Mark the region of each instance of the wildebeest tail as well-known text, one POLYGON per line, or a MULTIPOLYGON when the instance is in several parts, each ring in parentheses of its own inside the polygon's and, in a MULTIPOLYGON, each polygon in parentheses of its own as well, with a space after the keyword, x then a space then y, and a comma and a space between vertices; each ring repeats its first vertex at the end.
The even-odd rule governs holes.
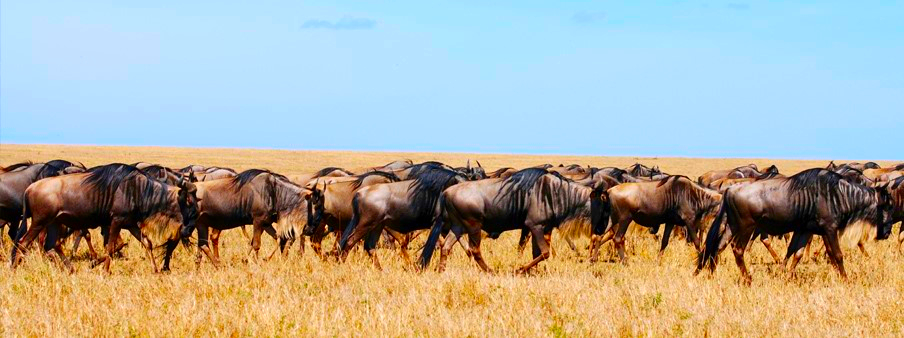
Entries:
POLYGON ((728 191, 723 196, 722 204, 710 228, 706 238, 703 252, 699 255, 697 271, 700 271, 705 265, 710 264, 711 269, 715 269, 715 259, 718 253, 723 232, 721 226, 730 206, 729 201, 730 200, 728 191))
POLYGON ((441 194, 438 203, 440 210, 435 217, 434 224, 432 227, 421 254, 419 261, 420 268, 423 270, 427 268, 431 259, 439 238, 442 232, 444 218, 446 213, 445 194, 441 194))
POLYGON ((343 252, 347 250, 346 246, 350 236, 357 226, 359 221, 360 216, 358 195, 356 194, 352 201, 353 215, 350 221, 342 235, 338 248, 340 256, 343 252))

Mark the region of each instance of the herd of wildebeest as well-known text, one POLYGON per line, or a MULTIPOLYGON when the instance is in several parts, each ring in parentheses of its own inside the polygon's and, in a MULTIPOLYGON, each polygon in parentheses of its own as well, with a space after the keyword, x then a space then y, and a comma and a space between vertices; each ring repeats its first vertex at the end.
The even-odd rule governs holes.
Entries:
MULTIPOLYGON (((718 254, 730 244, 744 282, 751 282, 743 256, 754 240, 760 239, 776 261, 792 271, 808 249, 813 234, 821 237, 827 260, 846 278, 839 236, 850 227, 868 227, 858 244, 866 255, 862 241, 889 238, 893 224, 904 220, 904 164, 883 168, 873 162, 834 164, 785 176, 774 165, 762 171, 754 165, 709 171, 695 180, 639 164, 626 168, 547 164, 523 169, 503 168, 488 174, 479 163, 456 168, 439 162, 396 161, 383 166, 353 170, 331 167, 305 175, 285 176, 262 168, 238 172, 228 168, 191 165, 177 170, 150 163, 109 164, 88 168, 77 162, 58 160, 41 163, 22 162, 0 169, 0 224, 9 227, 11 265, 14 269, 36 240, 46 255, 72 269, 63 244, 73 242, 70 254, 75 254, 84 238, 94 266, 102 263, 108 272, 112 259, 125 244, 120 231, 127 230, 142 246, 155 272, 159 271, 155 248, 165 247, 162 270, 168 271, 173 252, 180 242, 188 248, 196 247, 196 265, 205 257, 218 267, 220 232, 238 227, 250 241, 249 258, 257 259, 263 232, 279 242, 272 254, 286 255, 297 240, 302 254, 307 236, 317 256, 343 261, 359 241, 378 269, 377 247, 396 247, 405 263, 426 269, 436 248, 440 247, 439 272, 455 245, 461 246, 483 271, 489 270, 481 251, 481 240, 498 238, 505 231, 520 230, 522 250, 530 240, 534 258, 519 270, 525 272, 549 257, 553 229, 558 229, 574 250, 571 233, 590 236, 590 262, 598 260, 600 246, 611 238, 620 261, 625 262, 625 236, 631 222, 650 228, 650 233, 661 238, 660 257, 674 234, 684 238, 698 250, 696 273, 705 268, 715 269, 718 254), (428 235, 417 263, 408 256, 410 242, 421 233, 428 235), (100 228, 105 250, 101 258, 95 253, 88 230, 100 228), (783 236, 789 245, 783 260, 769 244, 772 236, 783 236), (336 235, 335 248, 328 252, 321 248, 322 239, 331 233, 336 235)), ((904 237, 904 230, 893 244, 900 250, 904 237)))

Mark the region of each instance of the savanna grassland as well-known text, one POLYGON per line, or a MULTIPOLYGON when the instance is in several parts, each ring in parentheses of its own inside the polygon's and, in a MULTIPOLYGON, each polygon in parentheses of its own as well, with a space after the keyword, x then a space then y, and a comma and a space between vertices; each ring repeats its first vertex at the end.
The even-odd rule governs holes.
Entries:
MULTIPOLYGON (((14 272, 7 265, 9 241, 5 236, 0 271, 0 336, 541 336, 904 336, 904 257, 891 241, 867 243, 868 259, 852 245, 845 247, 845 263, 851 278, 843 281, 823 258, 806 260, 793 278, 773 262, 761 244, 755 244, 747 257, 753 273, 752 286, 739 285, 739 273, 729 252, 722 253, 718 272, 693 277, 695 250, 681 241, 673 241, 661 262, 655 258, 659 243, 650 234, 635 230, 628 237, 629 264, 613 263, 611 243, 604 248, 605 261, 594 264, 587 262, 586 238, 578 240, 579 253, 554 238, 554 256, 539 265, 530 275, 516 275, 512 271, 529 260, 529 252, 518 253, 516 232, 504 234, 499 240, 485 240, 483 252, 494 273, 483 273, 457 246, 445 273, 417 272, 403 265, 394 249, 380 249, 383 271, 376 270, 361 250, 352 252, 346 264, 319 260, 309 248, 300 256, 296 245, 287 259, 245 262, 248 244, 238 230, 225 232, 221 242, 224 267, 215 270, 206 260, 196 269, 193 250, 177 249, 170 274, 154 274, 139 245, 130 238, 123 257, 115 259, 111 276, 90 267, 84 247, 74 255, 76 270, 73 274, 34 252, 14 272)), ((323 151, 33 145, 0 145, 0 166, 26 160, 41 161, 59 158, 81 161, 88 166, 108 163, 145 161, 175 167, 193 164, 228 166, 236 169, 265 168, 286 174, 301 174, 332 165, 352 169, 380 165, 395 159, 434 160, 462 166, 467 159, 478 160, 489 170, 505 166, 522 167, 543 163, 625 167, 636 162, 659 166, 666 172, 696 176, 708 170, 755 163, 762 167, 775 163, 785 174, 824 164, 828 161, 608 157, 323 151)), ((266 236, 261 253, 269 253, 276 243, 266 236)), ((785 242, 777 240, 779 252, 784 252, 785 242)), ((422 235, 413 249, 420 248, 422 235)))

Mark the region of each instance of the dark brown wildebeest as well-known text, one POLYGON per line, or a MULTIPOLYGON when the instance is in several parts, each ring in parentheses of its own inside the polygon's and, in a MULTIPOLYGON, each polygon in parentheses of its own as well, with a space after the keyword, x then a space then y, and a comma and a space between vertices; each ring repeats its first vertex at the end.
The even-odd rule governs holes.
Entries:
POLYGON ((347 226, 353 215, 353 200, 356 191, 362 188, 378 184, 398 182, 399 178, 391 173, 379 171, 373 171, 358 176, 353 180, 345 180, 321 185, 315 184, 310 195, 305 196, 308 200, 308 221, 304 228, 304 235, 312 238, 312 246, 316 254, 323 256, 321 252, 321 241, 330 228, 336 235, 336 249, 338 253, 338 244, 345 226, 347 226))
POLYGON ((578 218, 590 218, 592 226, 596 228, 602 214, 601 191, 572 182, 557 174, 538 168, 524 169, 505 179, 490 179, 457 184, 445 190, 438 201, 439 211, 420 258, 420 265, 422 269, 428 265, 441 234, 448 231, 441 253, 438 270, 442 271, 449 253, 462 234, 468 234, 470 254, 482 270, 490 271, 480 252, 481 230, 489 233, 500 233, 511 230, 529 229, 533 239, 533 260, 518 270, 525 272, 550 256, 549 241, 552 230, 565 222, 578 218))
POLYGON ((300 232, 300 227, 305 221, 306 202, 304 196, 308 192, 282 175, 264 169, 249 169, 230 179, 215 180, 197 183, 199 201, 199 214, 197 222, 198 242, 197 263, 199 263, 203 252, 215 266, 219 265, 218 243, 220 231, 252 224, 253 228, 250 251, 257 257, 260 246, 261 234, 265 231, 276 239, 276 233, 288 233, 290 227, 300 232), (213 251, 212 255, 208 246, 208 231, 213 251), (278 229, 273 228, 273 223, 277 223, 278 229))
POLYGON ((642 226, 651 227, 666 224, 659 253, 660 259, 667 246, 674 226, 685 226, 688 241, 693 243, 698 251, 701 250, 701 241, 697 234, 702 234, 702 221, 715 213, 722 199, 722 195, 715 191, 700 186, 685 176, 671 176, 660 181, 631 183, 625 183, 609 189, 607 193, 611 206, 611 218, 612 230, 606 237, 612 237, 621 262, 627 262, 624 251, 625 232, 632 221, 642 226))
POLYGON ((860 163, 858 162, 845 163, 838 165, 831 161, 829 165, 825 168, 836 173, 842 170, 849 169, 855 169, 861 171, 861 172, 868 169, 877 169, 881 168, 877 163, 873 162, 860 163))
MULTIPOLYGON (((340 257, 344 257, 350 249, 360 240, 365 239, 364 247, 376 267, 380 269, 380 263, 374 251, 378 240, 384 228, 407 235, 413 231, 429 229, 437 213, 438 207, 437 203, 443 191, 449 187, 467 181, 467 177, 457 172, 437 167, 433 167, 418 173, 417 178, 393 183, 379 184, 359 189, 352 200, 353 216, 344 232, 339 245, 340 257)), ((411 263, 404 247, 401 254, 407 265, 411 263)))
POLYGON ((163 269, 168 271, 171 254, 180 239, 184 239, 192 233, 197 213, 197 203, 194 186, 186 180, 178 187, 162 183, 132 166, 124 164, 111 164, 90 169, 86 172, 49 178, 34 183, 26 189, 23 219, 16 237, 16 245, 13 249, 11 262, 13 267, 18 263, 17 250, 27 249, 40 233, 46 232, 43 251, 54 249, 68 266, 68 260, 64 255, 58 240, 63 231, 63 227, 80 230, 100 226, 104 235, 107 254, 102 260, 106 271, 109 272, 113 253, 117 245, 116 235, 123 229, 127 230, 143 245, 155 272, 159 271, 153 254, 154 244, 166 243, 166 250, 163 269), (32 219, 31 226, 27 226, 25 220, 29 215, 32 219))
MULTIPOLYGON (((14 238, 22 216, 24 192, 29 185, 44 178, 74 173, 85 172, 83 165, 61 160, 54 160, 46 163, 38 163, 24 162, 5 167, 0 176, 0 230, 4 224, 9 224, 8 235, 11 240, 14 238)), ((0 243, 4 243, 1 238, 0 243)))
MULTIPOLYGON (((798 253, 814 234, 822 236, 831 261, 842 277, 847 278, 843 265, 843 258, 838 239, 841 232, 854 223, 866 222, 878 228, 877 239, 887 238, 891 230, 891 207, 888 196, 880 190, 847 181, 840 175, 829 170, 816 168, 807 170, 790 177, 764 180, 729 188, 706 239, 706 246, 698 261, 697 274, 706 264, 714 271, 718 253, 731 241, 735 258, 744 282, 750 284, 751 278, 743 257, 748 242, 756 229, 771 236, 794 232, 787 253, 798 253), (725 226, 720 226, 724 218, 727 222, 725 226)), ((800 255, 796 254, 789 270, 793 271, 800 255)))

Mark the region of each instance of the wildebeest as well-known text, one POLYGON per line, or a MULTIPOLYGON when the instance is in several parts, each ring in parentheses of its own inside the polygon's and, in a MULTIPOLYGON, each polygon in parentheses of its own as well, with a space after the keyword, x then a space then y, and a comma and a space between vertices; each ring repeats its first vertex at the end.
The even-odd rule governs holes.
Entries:
MULTIPOLYGON (((878 227, 878 238, 887 238, 891 228, 890 217, 890 206, 887 195, 876 189, 847 181, 840 174, 819 168, 806 170, 790 177, 764 180, 729 188, 724 197, 719 211, 707 236, 705 250, 699 257, 697 273, 707 264, 714 270, 717 254, 730 240, 733 245, 733 252, 744 282, 749 283, 751 279, 743 257, 747 244, 756 229, 771 236, 794 232, 788 252, 793 253, 804 247, 813 234, 822 236, 831 262, 835 265, 842 277, 846 277, 838 238, 841 231, 858 222, 865 222, 878 227), (727 222, 725 226, 720 226, 724 217, 727 222)), ((796 258, 791 267, 792 272, 796 262, 796 258)))
POLYGON ((758 167, 754 164, 749 164, 747 165, 730 169, 712 170, 703 174, 698 177, 697 182, 700 186, 710 187, 712 182, 729 177, 734 171, 741 177, 731 177, 734 178, 739 178, 754 177, 760 174, 758 167))
POLYGON ((565 222, 578 218, 591 218, 591 227, 596 227, 601 217, 602 212, 600 191, 573 182, 556 173, 550 173, 546 169, 530 168, 524 169, 505 179, 490 179, 457 184, 445 190, 438 201, 440 211, 435 220, 420 260, 422 270, 428 265, 442 232, 449 231, 442 248, 438 270, 444 270, 445 261, 454 245, 463 234, 468 234, 470 254, 482 270, 490 271, 480 252, 481 230, 491 233, 500 233, 511 230, 528 229, 533 237, 533 260, 519 269, 522 273, 549 257, 549 240, 552 230, 565 222))
POLYGON ((190 234, 197 216, 197 200, 194 187, 190 182, 184 181, 177 187, 160 182, 133 166, 122 164, 112 164, 91 168, 87 172, 49 178, 34 183, 26 189, 22 223, 18 231, 11 259, 13 267, 18 263, 16 252, 29 247, 39 234, 46 231, 44 251, 54 250, 68 263, 58 243, 59 235, 67 228, 81 230, 100 226, 104 235, 107 254, 103 261, 105 270, 109 272, 112 256, 117 244, 118 233, 122 229, 128 230, 145 248, 146 253, 156 273, 158 269, 153 252, 154 244, 166 243, 166 250, 163 269, 168 271, 170 258, 179 240, 190 234), (27 228, 25 220, 28 216, 32 218, 31 226, 27 228))
POLYGON ((201 182, 197 183, 199 201, 199 214, 197 222, 198 236, 198 249, 197 258, 199 263, 203 252, 215 266, 219 264, 218 243, 220 231, 251 224, 253 228, 251 248, 256 259, 260 246, 260 235, 265 231, 275 238, 277 232, 287 233, 289 228, 297 228, 298 233, 305 221, 306 203, 304 198, 305 190, 282 175, 263 169, 249 169, 230 179, 225 179, 201 182), (213 248, 213 255, 208 248, 208 231, 210 231, 210 241, 213 248), (273 228, 273 223, 278 223, 279 230, 273 228))
MULTIPOLYGON (((343 255, 360 240, 365 239, 364 247, 376 266, 380 267, 379 261, 373 251, 380 236, 384 229, 389 229, 405 235, 413 231, 427 229, 431 226, 437 213, 439 199, 442 192, 450 186, 467 181, 466 177, 460 173, 439 167, 432 167, 417 174, 416 178, 393 183, 379 184, 359 189, 352 200, 353 214, 339 244, 339 252, 343 255)), ((406 263, 410 263, 406 252, 402 250, 401 254, 406 263)))
POLYGON ((866 169, 862 170, 863 175, 874 181, 889 181, 899 176, 901 171, 904 171, 904 163, 885 168, 874 168, 866 169), (897 172, 898 174, 891 177, 885 176, 897 172))
POLYGON ((194 173, 197 177, 197 181, 206 181, 222 179, 235 177, 238 173, 234 170, 230 168, 220 167, 210 167, 199 173, 194 173))
POLYGON ((290 180, 291 181, 301 186, 304 186, 311 182, 312 180, 323 177, 346 177, 355 175, 353 173, 344 169, 336 167, 326 167, 316 172, 307 174, 295 175, 289 176, 290 180))
MULTIPOLYGON (((884 183, 876 188, 885 190, 889 196, 892 209, 890 222, 892 224, 904 221, 904 177, 899 177, 890 182, 884 183)), ((904 222, 899 229, 898 240, 898 251, 901 252, 904 245, 904 222)))
POLYGON ((55 160, 43 163, 22 162, 5 167, 0 176, 0 229, 4 223, 9 225, 8 237, 14 239, 22 215, 23 207, 23 195, 27 187, 38 180, 65 174, 82 172, 86 169, 82 165, 63 160, 55 160))
POLYGON ((391 172, 397 170, 403 169, 408 167, 414 165, 413 161, 409 159, 404 160, 399 160, 388 163, 385 165, 377 167, 372 167, 367 169, 366 171, 378 171, 391 172))
POLYGON ((510 167, 504 167, 499 169, 498 169, 489 174, 488 173, 488 178, 506 178, 518 171, 517 169, 510 167))
POLYGON ((305 197, 309 199, 307 204, 308 210, 308 221, 304 228, 304 235, 312 237, 312 246, 318 255, 322 255, 320 251, 320 241, 329 228, 337 235, 336 247, 338 252, 338 243, 342 236, 342 232, 353 216, 353 198, 359 189, 377 184, 398 182, 399 178, 392 173, 380 171, 373 171, 358 176, 353 180, 335 182, 328 184, 324 183, 322 187, 315 182, 311 193, 305 197))
POLYGON ((472 167, 469 159, 465 167, 457 167, 453 169, 453 170, 462 174, 466 176, 468 180, 479 180, 487 178, 487 175, 485 171, 479 161, 476 161, 477 165, 476 167, 472 167))
POLYGON ((657 180, 665 178, 671 175, 661 171, 658 166, 649 167, 639 163, 635 163, 635 164, 625 169, 629 174, 635 177, 641 178, 645 178, 653 180, 657 180))
POLYGON ((832 160, 826 168, 828 170, 836 172, 846 169, 855 169, 861 171, 861 172, 867 169, 877 169, 881 168, 877 163, 873 162, 860 163, 858 162, 843 163, 839 165, 834 163, 832 160))
POLYGON ((701 222, 709 215, 714 214, 722 199, 722 195, 717 192, 698 185, 685 176, 671 176, 659 181, 631 183, 626 183, 610 188, 607 192, 611 208, 611 233, 606 235, 612 237, 620 259, 624 263, 626 259, 624 251, 624 236, 631 221, 646 227, 656 227, 662 224, 666 224, 659 253, 660 258, 668 244, 673 229, 676 225, 685 227, 688 241, 693 242, 698 251, 702 248, 697 232, 701 229, 701 222))

